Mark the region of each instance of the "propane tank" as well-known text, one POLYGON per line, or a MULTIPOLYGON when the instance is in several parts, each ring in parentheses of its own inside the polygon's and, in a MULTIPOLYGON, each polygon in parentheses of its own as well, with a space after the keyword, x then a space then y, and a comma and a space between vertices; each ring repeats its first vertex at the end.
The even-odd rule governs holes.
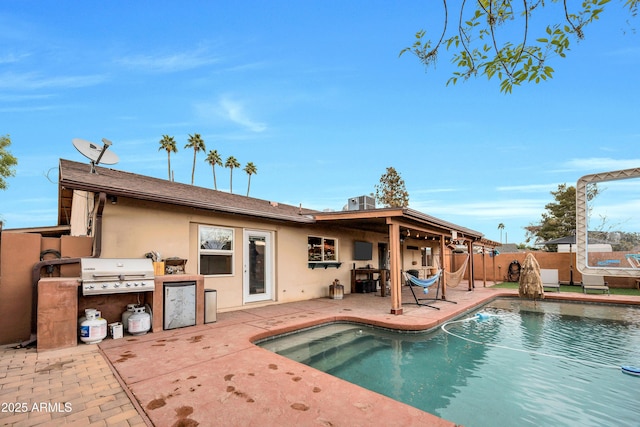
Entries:
POLYGON ((80 340, 88 344, 95 344, 101 342, 107 335, 107 320, 102 318, 100 312, 96 310, 86 312, 86 318, 80 325, 80 340))
POLYGON ((151 326, 151 319, 149 314, 145 312, 145 307, 135 307, 133 314, 129 316, 128 321, 128 332, 132 335, 144 335, 150 330, 151 326))
POLYGON ((81 328, 80 328, 82 324, 87 318, 87 314, 92 312, 96 312, 97 310, 93 308, 86 308, 85 310, 85 314, 79 318, 78 323, 78 336, 80 336, 81 330, 81 328))
POLYGON ((128 331, 128 320, 130 316, 134 313, 134 310, 137 306, 137 304, 128 304, 127 307, 126 311, 122 313, 121 320, 124 331, 128 331))

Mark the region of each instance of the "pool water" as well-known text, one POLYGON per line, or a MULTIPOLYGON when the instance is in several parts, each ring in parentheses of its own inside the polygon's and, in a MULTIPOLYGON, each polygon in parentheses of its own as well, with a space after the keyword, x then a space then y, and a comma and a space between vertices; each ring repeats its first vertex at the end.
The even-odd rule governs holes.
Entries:
POLYGON ((494 301, 477 311, 488 315, 486 319, 471 313, 432 332, 404 333, 352 323, 334 323, 262 341, 259 346, 466 427, 506 425, 531 426, 551 425, 556 426, 640 426, 640 377, 621 373, 621 365, 640 366, 640 312, 637 308, 573 303, 537 302, 503 299, 494 301))

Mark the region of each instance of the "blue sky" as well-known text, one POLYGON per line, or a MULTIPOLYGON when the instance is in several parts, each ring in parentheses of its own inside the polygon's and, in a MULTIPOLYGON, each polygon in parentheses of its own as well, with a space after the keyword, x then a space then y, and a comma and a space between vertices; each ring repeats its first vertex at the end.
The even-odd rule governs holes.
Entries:
MULTIPOLYGON (((220 1, 156 2, 4 1, 0 5, 0 134, 9 134, 19 164, 7 190, 0 192, 0 217, 8 228, 56 225, 58 158, 86 161, 71 144, 73 137, 98 142, 107 137, 121 161, 113 168, 166 179, 167 153, 158 149, 162 134, 174 135, 180 152, 171 156, 176 181, 190 183, 193 152, 183 148, 190 133, 201 133, 208 150, 215 149, 225 158, 232 155, 243 165, 253 161, 259 172, 251 178, 251 196, 316 209, 342 209, 350 197, 372 193, 388 165, 396 168, 405 181, 412 208, 484 233, 487 238, 500 241, 499 223, 506 225, 501 240, 516 243, 524 242, 525 226, 538 221, 558 184, 574 185, 585 174, 640 166, 638 117, 640 110, 640 36, 629 29, 638 25, 615 1, 598 23, 586 28, 586 39, 573 45, 566 59, 551 59, 557 75, 547 83, 516 88, 510 96, 499 93, 499 81, 480 78, 446 87, 452 69, 446 51, 442 51, 436 67, 427 70, 411 55, 398 56, 401 49, 412 44, 415 31, 424 28, 434 37, 440 32, 441 2, 331 1, 220 1)), ((212 172, 202 153, 197 158, 195 185, 213 187, 212 172)), ((240 168, 233 171, 233 193, 246 194, 247 176, 240 168)), ((229 169, 217 168, 218 188, 229 191, 229 169)))

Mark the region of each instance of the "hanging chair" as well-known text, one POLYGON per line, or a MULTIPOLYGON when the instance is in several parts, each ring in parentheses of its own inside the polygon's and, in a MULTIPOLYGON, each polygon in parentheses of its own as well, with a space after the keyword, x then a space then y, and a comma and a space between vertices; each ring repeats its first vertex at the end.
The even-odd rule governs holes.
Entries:
POLYGON ((425 306, 439 310, 441 308, 420 302, 425 300, 434 301, 443 301, 453 303, 457 303, 454 301, 450 301, 443 299, 438 299, 442 270, 440 270, 433 276, 427 279, 420 279, 415 276, 416 275, 410 274, 410 271, 403 272, 405 283, 409 288, 414 298, 416 305, 425 306), (436 292, 434 297, 428 298, 418 298, 413 289, 414 286, 418 286, 423 288, 423 294, 429 294, 429 288, 434 285, 436 285, 436 292))
MULTIPOLYGON (((461 281, 466 271, 469 259, 469 254, 468 253, 461 267, 457 271, 453 272, 444 271, 444 276, 446 280, 446 286, 453 288, 457 287, 461 281)), ((436 263, 438 268, 440 268, 438 258, 435 258, 436 263)))
POLYGON ((469 259, 469 254, 468 253, 462 265, 459 269, 454 272, 445 271, 446 286, 454 288, 458 286, 462 279, 466 271, 469 259))

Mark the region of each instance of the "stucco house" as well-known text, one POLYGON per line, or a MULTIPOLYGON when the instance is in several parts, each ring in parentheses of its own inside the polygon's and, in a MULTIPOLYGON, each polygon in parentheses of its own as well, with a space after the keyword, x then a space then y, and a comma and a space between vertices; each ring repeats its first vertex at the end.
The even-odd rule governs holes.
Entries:
MULTIPOLYGON (((344 285, 346 294, 351 291, 352 269, 362 267, 390 270, 387 278, 393 296, 400 283, 400 270, 433 265, 435 257, 441 257, 440 264, 447 266, 443 256, 452 240, 463 245, 491 245, 495 243, 485 240, 480 232, 447 222, 408 208, 359 209, 335 212, 322 212, 260 199, 99 167, 91 174, 89 165, 61 159, 59 181, 59 225, 68 225, 72 236, 100 236, 100 257, 138 258, 151 251, 157 251, 165 258, 187 259, 186 273, 204 275, 205 288, 217 290, 219 311, 226 311, 240 308, 247 305, 279 303, 327 296, 330 283, 337 279, 344 285), (101 214, 100 222, 95 217, 99 207, 101 214)), ((402 310, 398 298, 390 300, 391 312, 400 314, 402 310)))

